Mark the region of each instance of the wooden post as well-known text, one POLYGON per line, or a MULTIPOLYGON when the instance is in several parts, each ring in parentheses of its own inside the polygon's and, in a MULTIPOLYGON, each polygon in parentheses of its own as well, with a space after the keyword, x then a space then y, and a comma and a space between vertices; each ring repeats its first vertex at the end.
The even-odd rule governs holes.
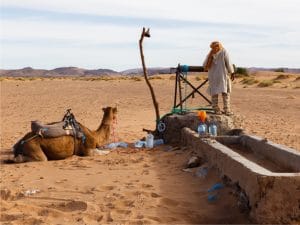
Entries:
MULTIPOLYGON (((146 37, 150 38, 150 32, 148 27, 147 31, 143 26, 143 28, 139 42, 140 53, 142 62, 143 70, 144 77, 147 84, 150 90, 152 99, 153 100, 153 104, 155 109, 156 117, 156 126, 160 119, 159 108, 159 106, 155 96, 154 90, 148 78, 147 71, 144 58, 143 49, 143 45, 142 47, 144 37, 146 37)), ((156 128, 157 130, 157 127, 156 128)))

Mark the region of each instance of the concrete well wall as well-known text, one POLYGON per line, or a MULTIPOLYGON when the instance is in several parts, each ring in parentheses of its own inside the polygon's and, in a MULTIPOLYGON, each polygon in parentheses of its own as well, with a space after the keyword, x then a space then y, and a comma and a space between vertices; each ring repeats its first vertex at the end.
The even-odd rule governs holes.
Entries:
MULTIPOLYGON (((186 113, 188 114, 180 115, 176 114, 168 116, 163 119, 163 121, 166 125, 166 131, 164 132, 164 136, 163 136, 165 143, 180 143, 181 137, 181 129, 185 127, 188 127, 193 130, 196 131, 200 121, 196 114, 197 113, 186 113)), ((218 134, 220 135, 224 135, 226 134, 235 127, 235 117, 231 117, 222 115, 207 114, 208 118, 208 120, 213 121, 217 126, 218 134)))

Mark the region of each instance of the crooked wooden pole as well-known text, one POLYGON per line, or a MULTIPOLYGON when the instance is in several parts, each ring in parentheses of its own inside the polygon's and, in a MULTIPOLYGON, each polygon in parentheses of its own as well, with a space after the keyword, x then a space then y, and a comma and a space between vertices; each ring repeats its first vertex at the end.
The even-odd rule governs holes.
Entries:
POLYGON ((147 31, 143 26, 143 28, 139 42, 140 53, 142 62, 143 70, 144 77, 147 84, 150 90, 153 103, 155 109, 156 117, 156 126, 160 119, 159 108, 159 106, 155 96, 154 90, 148 78, 147 71, 144 58, 143 49, 143 45, 142 47, 144 37, 146 37, 150 38, 150 32, 148 27, 147 31))

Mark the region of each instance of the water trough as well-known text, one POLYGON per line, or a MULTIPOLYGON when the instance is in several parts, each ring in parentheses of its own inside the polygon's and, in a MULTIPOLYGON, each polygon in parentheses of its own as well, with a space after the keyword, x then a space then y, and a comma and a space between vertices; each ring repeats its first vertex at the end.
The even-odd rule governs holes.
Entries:
POLYGON ((291 223, 300 221, 300 152, 294 149, 274 143, 262 138, 246 134, 231 136, 226 134, 230 133, 230 129, 234 128, 234 118, 223 116, 218 116, 212 115, 211 119, 215 119, 221 135, 215 138, 200 138, 195 131, 198 120, 195 114, 191 113, 186 115, 172 115, 164 119, 167 126, 164 136, 166 143, 179 143, 192 149, 201 157, 205 159, 211 166, 215 167, 220 171, 220 175, 228 178, 242 189, 248 198, 249 210, 249 215, 255 223, 291 223))

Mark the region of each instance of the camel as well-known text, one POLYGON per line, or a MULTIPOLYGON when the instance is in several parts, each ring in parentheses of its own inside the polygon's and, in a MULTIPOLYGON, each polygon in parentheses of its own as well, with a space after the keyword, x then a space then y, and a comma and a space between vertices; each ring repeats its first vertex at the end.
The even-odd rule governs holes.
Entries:
POLYGON ((82 125, 83 124, 78 123, 85 136, 85 140, 79 139, 75 140, 73 136, 63 136, 52 138, 43 138, 39 136, 32 132, 27 133, 26 135, 13 146, 14 158, 14 162, 42 161, 53 160, 57 160, 64 159, 73 155, 86 156, 91 156, 97 154, 97 150, 96 148, 107 143, 109 139, 112 124, 116 117, 117 112, 117 108, 107 107, 103 108, 104 114, 100 125, 97 130, 93 131, 82 125))

